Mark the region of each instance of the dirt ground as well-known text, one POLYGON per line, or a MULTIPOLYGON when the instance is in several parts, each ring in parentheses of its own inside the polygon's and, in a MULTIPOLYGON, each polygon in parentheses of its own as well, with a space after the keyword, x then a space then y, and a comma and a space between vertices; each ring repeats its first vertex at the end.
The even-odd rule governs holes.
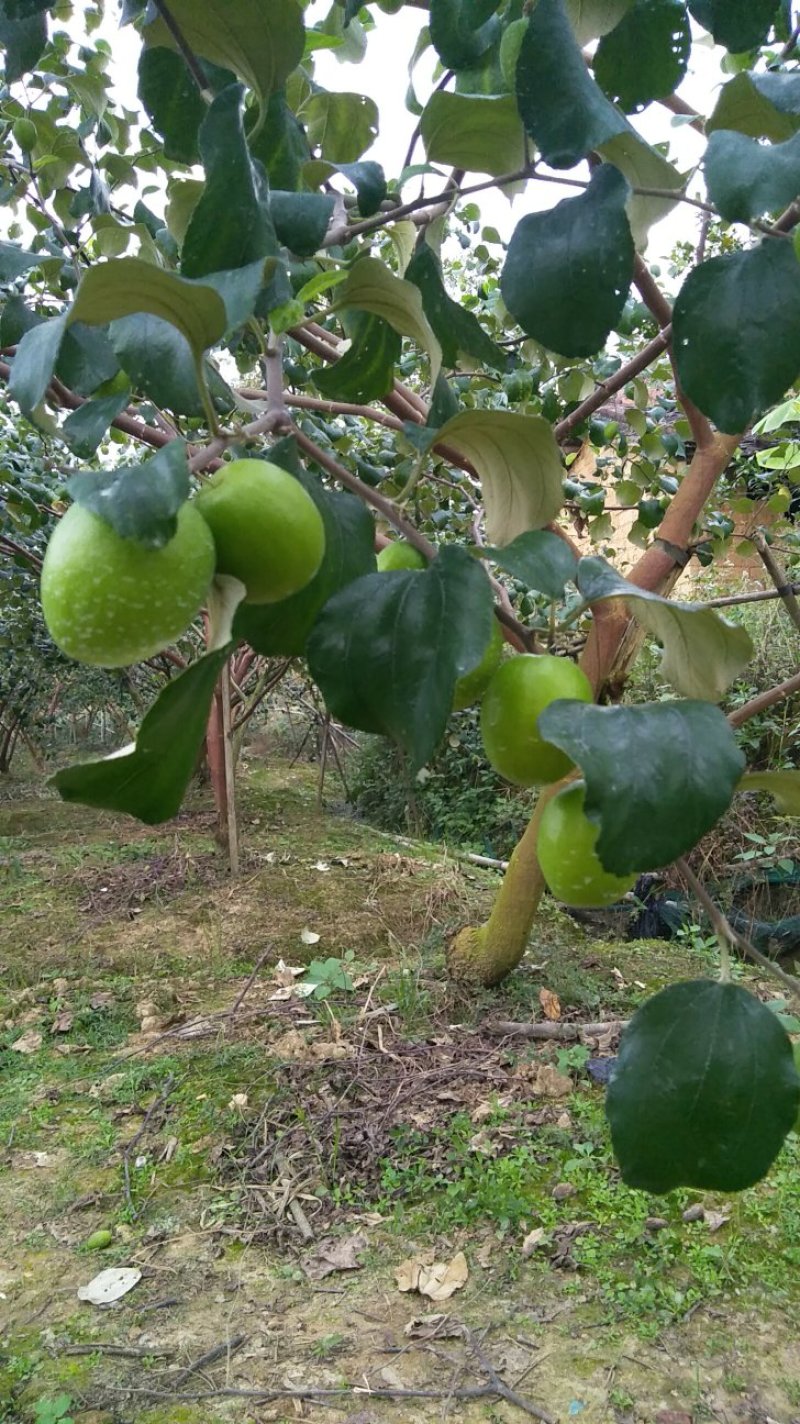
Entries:
MULTIPOLYGON (((800 1423, 798 1139, 793 1135, 766 1183, 732 1200, 684 1191, 653 1199, 622 1186, 610 1154, 601 1083, 624 1020, 645 994, 667 980, 711 972, 700 936, 676 944, 600 942, 551 906, 537 924, 525 965, 501 990, 468 996, 448 983, 443 950, 450 932, 486 913, 496 882, 493 873, 446 856, 441 848, 395 843, 340 814, 318 809, 312 771, 252 768, 243 787, 244 866, 231 883, 203 800, 170 825, 155 830, 62 804, 32 784, 8 783, 0 820, 0 1419, 21 1424, 257 1424, 306 1418, 348 1424, 438 1420, 667 1424, 800 1423), (135 1284, 113 1304, 93 1304, 77 1294, 104 1269, 134 1272, 135 1284), (547 1021, 576 1028, 555 1042, 530 1040, 507 1026, 547 1021), (607 1024, 580 1041, 579 1024, 607 1024)), ((747 979, 766 998, 773 987, 747 979)))

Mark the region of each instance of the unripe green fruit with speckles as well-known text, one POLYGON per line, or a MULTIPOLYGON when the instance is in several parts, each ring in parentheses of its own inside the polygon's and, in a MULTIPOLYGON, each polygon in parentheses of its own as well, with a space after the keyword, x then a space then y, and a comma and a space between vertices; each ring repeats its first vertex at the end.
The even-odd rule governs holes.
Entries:
POLYGON ((325 552, 325 529, 318 508, 299 480, 279 466, 260 459, 237 459, 216 472, 195 498, 195 506, 211 528, 217 555, 217 572, 237 578, 246 586, 246 602, 256 604, 279 602, 304 588, 318 571, 325 552))
POLYGON ((599 908, 613 904, 632 888, 637 878, 636 874, 620 877, 606 870, 596 853, 595 847, 601 828, 586 816, 584 809, 585 783, 581 781, 569 785, 549 802, 543 812, 537 840, 537 853, 541 870, 548 887, 556 899, 570 907, 599 908))
POLYGON ((131 539, 122 538, 107 522, 82 506, 73 504, 57 525, 47 547, 41 575, 41 603, 48 632, 62 652, 78 662, 107 667, 125 667, 154 656, 175 641, 193 621, 203 605, 214 574, 215 556, 212 535, 199 513, 186 502, 178 512, 176 534, 162 548, 150 549, 131 539))

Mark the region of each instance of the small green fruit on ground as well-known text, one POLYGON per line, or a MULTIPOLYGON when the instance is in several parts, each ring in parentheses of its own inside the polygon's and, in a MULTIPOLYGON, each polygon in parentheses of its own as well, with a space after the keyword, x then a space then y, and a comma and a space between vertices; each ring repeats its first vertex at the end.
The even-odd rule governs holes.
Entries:
POLYGON ((198 494, 194 504, 212 531, 217 555, 217 572, 237 578, 247 587, 246 602, 256 604, 279 602, 304 588, 318 571, 325 552, 325 529, 319 510, 300 482, 281 467, 260 459, 240 459, 220 468, 198 494))
POLYGON ((87 1240, 85 1244, 87 1250, 100 1250, 108 1248, 112 1244, 114 1239, 112 1231, 107 1229, 99 1229, 92 1234, 87 1240))
POLYGON ((214 572, 215 555, 213 540, 205 522, 193 507, 185 503, 178 512, 176 535, 160 549, 148 549, 136 541, 122 538, 101 518, 78 504, 72 505, 55 528, 47 547, 41 575, 41 601, 45 621, 53 641, 67 656, 79 662, 108 667, 122 667, 148 659, 173 643, 194 620, 205 600, 214 572))
POLYGON ((397 540, 386 545, 379 552, 377 556, 377 571, 401 570, 405 569, 420 570, 427 568, 427 562, 424 556, 416 549, 405 541, 397 540))
POLYGON ((537 726, 539 716, 552 701, 565 698, 591 702, 593 698, 591 685, 582 670, 568 659, 545 654, 522 654, 508 660, 500 665, 491 680, 484 696, 481 709, 481 732, 487 756, 494 769, 508 780, 524 786, 550 783, 563 777, 574 765, 568 756, 539 734, 537 726))
POLYGON ((452 708, 454 712, 465 709, 480 699, 484 693, 500 663, 504 646, 504 639, 501 627, 497 619, 493 617, 490 639, 479 663, 456 682, 452 708))
POLYGON ((604 868, 595 851, 600 828, 586 816, 584 811, 585 783, 576 782, 558 793, 547 805, 542 816, 537 843, 537 853, 543 876, 553 896, 562 903, 570 906, 594 908, 608 906, 619 900, 636 882, 637 874, 624 877, 614 875, 604 868))

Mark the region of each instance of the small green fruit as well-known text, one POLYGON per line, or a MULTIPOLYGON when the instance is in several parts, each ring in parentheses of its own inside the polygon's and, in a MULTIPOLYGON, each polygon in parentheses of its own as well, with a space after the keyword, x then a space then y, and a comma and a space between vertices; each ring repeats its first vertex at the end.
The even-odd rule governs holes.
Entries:
POLYGON ((427 568, 427 562, 424 556, 416 549, 405 541, 398 540, 384 546, 378 553, 376 562, 378 571, 401 570, 421 570, 427 568))
POLYGON ((153 550, 117 534, 102 518, 74 503, 56 526, 48 544, 41 574, 41 601, 45 621, 53 641, 67 656, 79 662, 108 667, 127 666, 152 657, 175 641, 193 621, 205 601, 214 572, 214 546, 209 529, 197 511, 187 503, 178 511, 176 535, 162 548, 153 550))
POLYGON ((13 138, 22 152, 28 155, 34 148, 37 141, 37 130, 33 121, 25 117, 21 117, 14 122, 12 129, 13 138))
POLYGON ((636 882, 637 874, 622 877, 612 874, 604 868, 594 849, 601 829, 584 814, 585 782, 575 782, 558 793, 547 805, 542 815, 537 842, 537 853, 543 876, 553 896, 562 903, 570 906, 592 908, 609 906, 619 900, 636 882))
POLYGON ((113 1242, 113 1232, 107 1229, 100 1229, 93 1233, 87 1240, 85 1244, 87 1250, 100 1250, 108 1248, 113 1242))
POLYGON ((543 738, 538 731, 538 717, 553 700, 565 698, 591 702, 593 698, 591 685, 582 670, 568 659, 549 655, 521 654, 501 663, 491 680, 484 696, 481 709, 481 732, 487 756, 494 769, 508 780, 524 786, 547 784, 564 776, 575 765, 566 754, 543 738))
POLYGON ((325 528, 318 508, 299 480, 280 467, 260 459, 240 459, 220 468, 198 494, 194 505, 207 522, 213 536, 217 555, 217 572, 238 578, 247 589, 246 602, 256 604, 279 602, 304 588, 318 571, 325 552, 325 528))
POLYGON ((482 697, 500 663, 505 643, 500 622, 493 616, 491 635, 480 662, 471 670, 458 680, 455 686, 452 709, 455 713, 470 706, 482 697))

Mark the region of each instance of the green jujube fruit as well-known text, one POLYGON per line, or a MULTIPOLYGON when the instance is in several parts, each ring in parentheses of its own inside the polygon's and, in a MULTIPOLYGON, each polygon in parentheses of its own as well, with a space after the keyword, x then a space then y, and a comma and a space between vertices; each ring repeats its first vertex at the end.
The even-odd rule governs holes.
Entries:
POLYGON ((122 538, 105 520, 78 504, 72 505, 56 526, 47 547, 41 575, 41 601, 45 622, 54 642, 70 659, 103 667, 124 667, 153 657, 180 637, 198 614, 206 598, 214 574, 215 554, 212 536, 200 514, 187 502, 178 510, 176 534, 162 548, 150 549, 131 539, 122 538))
POLYGON ((279 466, 260 459, 240 459, 221 467, 195 497, 195 507, 210 526, 216 549, 218 573, 238 578, 247 590, 245 601, 254 604, 278 602, 304 589, 318 571, 325 551, 325 529, 319 510, 298 479, 279 466))
POLYGON ((509 781, 525 786, 545 784, 560 779, 575 765, 567 755, 540 735, 537 724, 539 716, 550 703, 557 699, 577 699, 590 703, 593 699, 591 684, 580 668, 568 659, 545 654, 520 654, 502 663, 494 674, 485 693, 481 708, 481 732, 487 756, 494 769, 509 781))

